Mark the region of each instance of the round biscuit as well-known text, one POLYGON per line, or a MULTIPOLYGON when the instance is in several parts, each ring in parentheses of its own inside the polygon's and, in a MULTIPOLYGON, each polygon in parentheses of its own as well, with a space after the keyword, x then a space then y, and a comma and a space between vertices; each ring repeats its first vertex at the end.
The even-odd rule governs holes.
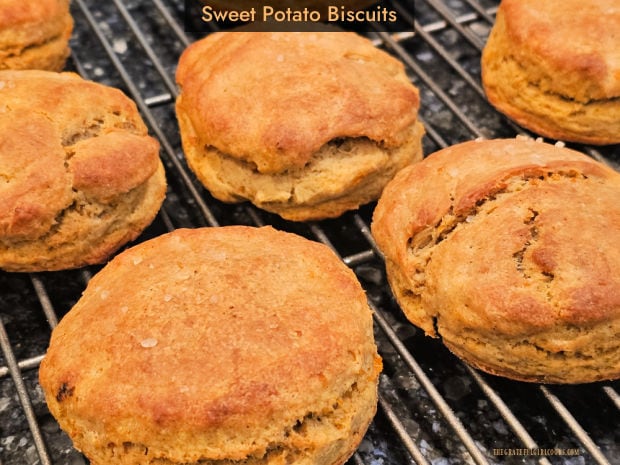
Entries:
POLYGON ((268 227, 229 226, 175 231, 140 244, 118 255, 91 280, 83 296, 53 331, 50 346, 40 368, 40 380, 49 408, 59 423, 94 465, 129 464, 194 464, 217 463, 274 464, 288 463, 337 465, 344 463, 357 447, 376 410, 378 374, 382 365, 374 342, 372 316, 364 292, 353 274, 327 246, 268 227))
POLYGON ((136 238, 151 222, 159 210, 165 196, 166 184, 163 165, 159 157, 159 143, 149 135, 134 103, 119 90, 82 79, 77 74, 35 70, 0 70, 0 205, 0 268, 10 271, 47 271, 73 268, 102 262, 125 243, 136 238))
POLYGON ((576 151, 526 139, 472 141, 456 145, 432 154, 421 163, 401 171, 387 187, 374 212, 372 233, 385 257, 388 276, 394 294, 407 318, 431 336, 440 337, 447 347, 466 361, 488 372, 524 381, 556 383, 584 383, 620 377, 620 234, 620 174, 576 151))

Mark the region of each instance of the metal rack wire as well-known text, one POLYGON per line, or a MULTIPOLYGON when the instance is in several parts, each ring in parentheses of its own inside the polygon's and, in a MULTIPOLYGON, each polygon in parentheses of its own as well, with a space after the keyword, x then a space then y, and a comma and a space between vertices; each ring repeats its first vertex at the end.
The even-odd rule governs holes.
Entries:
MULTIPOLYGON (((557 464, 615 464, 619 463, 620 383, 614 382, 575 386, 551 386, 523 384, 482 374, 457 360, 438 342, 424 336, 404 319, 388 290, 381 257, 369 232, 372 204, 337 219, 305 224, 289 223, 246 204, 226 205, 214 200, 187 169, 182 153, 173 109, 177 91, 173 76, 179 54, 196 36, 183 30, 181 0, 115 0, 108 2, 73 0, 72 9, 76 24, 72 44, 73 54, 70 66, 83 77, 123 89, 136 102, 153 135, 160 140, 170 188, 162 211, 140 241, 177 228, 233 224, 270 225, 328 244, 358 276, 375 311, 376 338, 385 366, 380 382, 379 411, 351 464, 511 464, 522 463, 557 464)), ((415 12, 396 0, 390 3, 411 26, 405 31, 368 33, 375 44, 403 60, 412 81, 420 89, 422 102, 420 116, 426 126, 425 153, 475 137, 511 137, 524 131, 494 111, 485 100, 479 81, 479 56, 494 18, 497 0, 417 0, 415 12)), ((97 266, 65 272, 28 274, 0 273, 0 464, 87 464, 48 413, 36 375, 52 329, 77 300, 97 266)), ((620 150, 617 146, 597 148, 578 146, 580 150, 618 169, 620 150)))

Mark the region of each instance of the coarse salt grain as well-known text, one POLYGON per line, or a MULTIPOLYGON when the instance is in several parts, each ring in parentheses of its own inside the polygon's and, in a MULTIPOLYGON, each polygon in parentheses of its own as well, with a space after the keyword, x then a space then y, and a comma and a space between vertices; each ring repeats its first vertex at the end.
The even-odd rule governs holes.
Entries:
POLYGON ((562 141, 557 141, 554 145, 559 148, 564 148, 566 144, 562 141))
POLYGON ((115 39, 113 43, 113 48, 115 52, 119 54, 123 54, 127 51, 128 47, 127 43, 124 39, 120 38, 121 39, 115 39))
POLYGON ((127 313, 129 309, 128 306, 124 306, 120 308, 120 311, 124 314, 126 314, 127 313))
POLYGON ((100 294, 101 299, 104 300, 108 298, 110 294, 111 293, 107 290, 102 290, 100 294))
POLYGON ((170 302, 172 299, 172 295, 168 294, 165 294, 164 297, 164 301, 166 302, 170 302))
POLYGON ((151 348, 156 346, 158 342, 157 339, 153 338, 145 338, 147 339, 143 339, 140 343, 141 346, 145 348, 151 348))
POLYGON ((141 263, 142 261, 142 257, 138 256, 136 257, 134 257, 133 262, 134 265, 137 265, 141 263))

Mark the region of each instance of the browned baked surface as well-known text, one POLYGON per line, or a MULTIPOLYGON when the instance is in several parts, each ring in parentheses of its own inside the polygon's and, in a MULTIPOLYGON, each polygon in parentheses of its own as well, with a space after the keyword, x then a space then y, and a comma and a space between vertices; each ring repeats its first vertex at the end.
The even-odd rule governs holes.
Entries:
POLYGON ((149 136, 134 103, 118 90, 84 80, 75 74, 32 71, 0 71, 0 204, 0 268, 12 271, 38 271, 71 268, 101 262, 127 241, 134 239, 154 218, 164 198, 166 185, 157 141, 149 136))
POLYGON ((578 0, 550 0, 543 2, 532 0, 503 0, 498 10, 495 24, 482 54, 482 81, 489 100, 492 104, 522 125, 541 135, 557 139, 595 144, 607 144, 620 143, 620 42, 614 31, 620 30, 620 6, 616 0, 585 2, 578 0))
POLYGON ((372 232, 385 257, 390 284, 406 316, 429 335, 441 338, 452 351, 470 363, 489 372, 521 380, 560 383, 577 383, 616 378, 620 376, 620 233, 620 174, 575 151, 525 139, 467 142, 436 152, 419 164, 405 169, 387 186, 374 214, 372 232))
POLYGON ((260 207, 292 220, 316 219, 334 216, 377 198, 386 182, 398 169, 420 159, 423 130, 417 119, 419 100, 418 91, 409 81, 400 62, 373 46, 371 42, 353 33, 282 33, 214 33, 192 45, 181 55, 176 78, 182 90, 176 106, 186 159, 204 185, 218 198, 230 203, 248 199, 260 207))
POLYGON ((73 27, 73 21, 69 9, 69 0, 39 0, 35 1, 13 0, 3 0, 0 6, 0 69, 41 69, 57 71, 61 71, 70 52, 68 43, 73 27))
POLYGON ((381 364, 374 344, 371 313, 364 292, 351 271, 328 248, 295 235, 266 228, 231 226, 176 231, 140 244, 118 255, 92 279, 80 300, 53 332, 50 347, 40 367, 40 379, 51 412, 94 465, 129 464, 279 464, 283 463, 342 464, 353 452, 374 415, 377 399, 377 382, 381 364))

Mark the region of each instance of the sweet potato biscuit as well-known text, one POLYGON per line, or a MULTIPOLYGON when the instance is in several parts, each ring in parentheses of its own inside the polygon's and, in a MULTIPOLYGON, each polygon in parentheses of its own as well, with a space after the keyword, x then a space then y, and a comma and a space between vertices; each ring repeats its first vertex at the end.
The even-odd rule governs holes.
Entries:
POLYGON ((580 0, 503 0, 498 10, 496 21, 482 55, 482 80, 488 100, 501 111, 523 126, 543 136, 562 140, 593 144, 620 144, 620 41, 615 31, 620 30, 620 4, 615 0, 605 0, 584 2, 580 0))
POLYGON ((618 378, 620 369, 620 174, 578 152, 531 140, 514 139, 466 142, 434 153, 418 165, 405 169, 387 186, 374 214, 371 231, 385 257, 389 280, 396 297, 408 319, 432 337, 441 337, 448 348, 471 364, 488 372, 520 380, 556 383, 579 383, 618 378))
POLYGON ((376 411, 378 374, 382 365, 373 338, 372 316, 364 293, 355 276, 326 246, 275 229, 230 226, 221 228, 181 229, 142 243, 118 255, 92 279, 82 297, 54 330, 49 349, 40 367, 40 379, 50 410, 63 428, 94 465, 131 464, 319 464, 343 464, 358 445, 376 411))
POLYGON ((68 43, 73 29, 73 21, 69 8, 69 0, 39 0, 35 1, 13 0, 3 0, 0 4, 0 69, 40 69, 56 71, 62 70, 70 51, 68 43))
POLYGON ((400 169, 422 157, 421 139, 424 131, 417 119, 419 100, 418 91, 410 82, 401 63, 360 36, 346 32, 288 33, 229 32, 213 34, 191 45, 181 57, 176 78, 181 88, 176 108, 186 157, 190 167, 215 197, 226 202, 250 201, 259 207, 296 221, 333 217, 376 199, 387 181, 400 169))
POLYGON ((161 206, 166 188, 163 166, 159 159, 159 143, 149 136, 133 102, 118 90, 84 80, 75 74, 33 70, 5 71, 0 71, 0 268, 11 271, 45 271, 72 268, 101 262, 121 246, 136 237, 153 219, 161 206))

